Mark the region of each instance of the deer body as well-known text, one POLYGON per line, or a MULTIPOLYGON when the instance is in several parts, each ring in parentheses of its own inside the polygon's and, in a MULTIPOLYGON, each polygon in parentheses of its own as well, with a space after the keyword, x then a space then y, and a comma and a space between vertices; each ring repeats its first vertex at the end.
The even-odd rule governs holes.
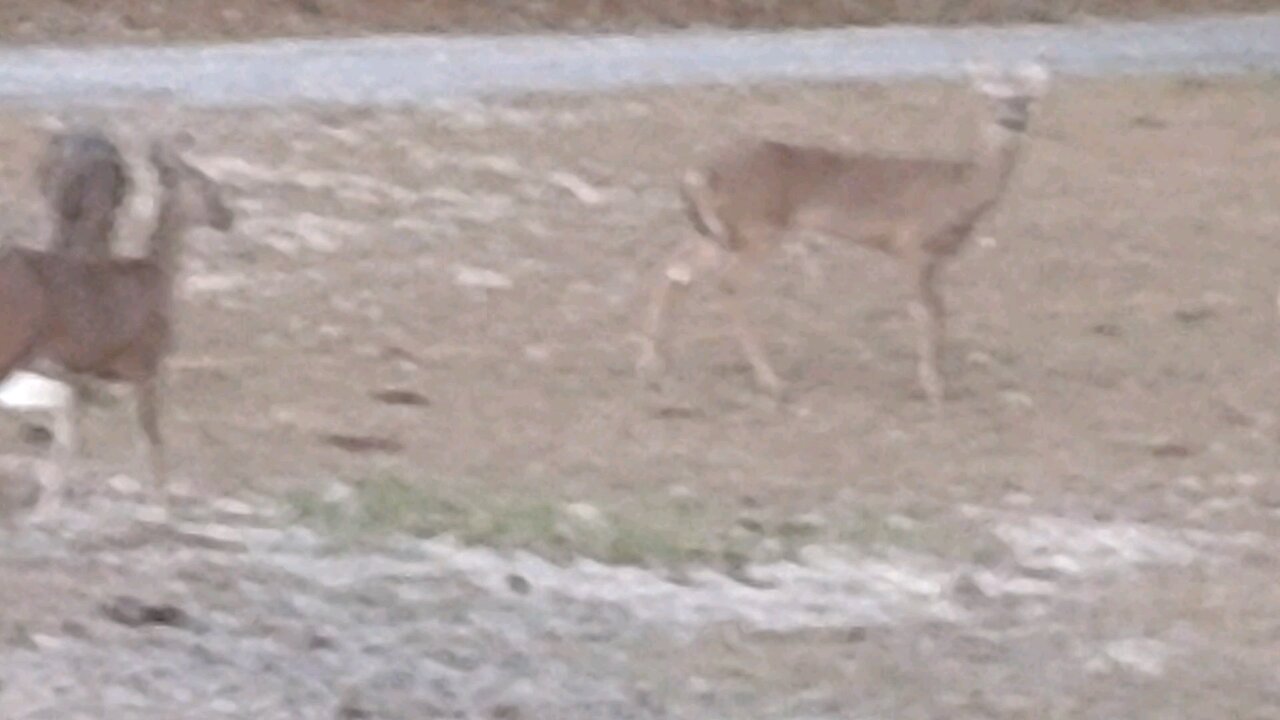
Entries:
POLYGON ((62 253, 12 248, 0 255, 0 381, 24 366, 53 367, 59 375, 130 383, 134 385, 139 423, 144 433, 149 464, 155 482, 163 488, 167 475, 159 426, 160 389, 164 360, 172 349, 175 308, 174 292, 183 235, 190 226, 203 225, 226 231, 234 221, 217 185, 162 144, 152 149, 152 161, 159 173, 162 198, 146 257, 93 259, 62 253))
POLYGON ((1031 101, 1042 92, 1047 75, 1037 64, 1014 76, 997 76, 989 71, 975 78, 976 87, 994 103, 992 115, 983 128, 983 144, 969 160, 900 157, 873 153, 849 153, 770 140, 752 142, 687 173, 680 192, 697 235, 681 244, 668 261, 650 299, 638 371, 651 376, 663 368, 662 337, 665 319, 676 295, 700 276, 715 273, 729 294, 734 329, 759 385, 774 393, 782 387, 745 317, 740 296, 745 273, 793 232, 832 237, 885 252, 903 262, 913 294, 912 313, 918 325, 919 382, 931 403, 940 410, 944 389, 940 371, 945 311, 936 283, 939 267, 962 249, 978 222, 995 208, 1006 189, 1018 159, 1031 101))

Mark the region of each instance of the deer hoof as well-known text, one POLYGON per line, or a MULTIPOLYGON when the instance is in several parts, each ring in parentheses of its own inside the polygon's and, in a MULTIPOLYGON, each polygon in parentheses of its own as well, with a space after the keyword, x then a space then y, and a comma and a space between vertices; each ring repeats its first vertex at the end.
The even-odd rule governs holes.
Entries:
POLYGON ((635 370, 637 377, 649 385, 654 385, 666 373, 666 360, 650 346, 646 346, 642 351, 635 364, 635 370))
POLYGON ((771 369, 760 369, 755 372, 755 381, 760 390, 775 399, 782 399, 785 394, 786 386, 771 369))

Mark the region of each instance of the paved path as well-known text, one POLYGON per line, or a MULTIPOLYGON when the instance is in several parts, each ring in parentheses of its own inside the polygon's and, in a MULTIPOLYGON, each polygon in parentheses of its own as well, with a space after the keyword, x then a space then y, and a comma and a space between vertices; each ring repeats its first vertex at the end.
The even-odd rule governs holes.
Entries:
POLYGON ((374 103, 414 103, 466 96, 540 90, 599 90, 637 85, 762 80, 823 80, 951 75, 959 71, 960 61, 979 54, 997 61, 1014 61, 1045 50, 1060 71, 1070 73, 1233 73, 1253 70, 1280 71, 1280 12, 1266 15, 1190 19, 1145 23, 989 28, 936 28, 898 27, 764 33, 705 31, 644 36, 378 37, 342 40, 286 40, 210 46, 0 49, 0 101, 43 104, 109 103, 172 93, 179 101, 199 105, 237 106, 305 102, 374 103))

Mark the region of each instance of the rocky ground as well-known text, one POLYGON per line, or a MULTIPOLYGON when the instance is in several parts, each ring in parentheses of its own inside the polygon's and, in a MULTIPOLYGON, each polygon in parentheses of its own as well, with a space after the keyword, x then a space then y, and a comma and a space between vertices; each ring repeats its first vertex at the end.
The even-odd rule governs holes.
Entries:
MULTIPOLYGON (((1274 78, 1064 82, 1037 113, 1025 160, 1005 206, 948 274, 955 392, 945 421, 934 421, 915 388, 905 293, 889 261, 858 249, 819 245, 817 277, 782 255, 761 278, 752 311, 791 390, 781 405, 754 394, 713 292, 698 293, 679 327, 671 382, 652 392, 631 378, 637 304, 662 255, 685 230, 672 185, 687 164, 740 135, 761 133, 854 147, 964 154, 978 107, 962 89, 938 84, 703 89, 452 104, 429 110, 307 109, 224 112, 125 107, 100 116, 139 170, 124 250, 134 250, 150 219, 154 183, 140 162, 147 137, 182 127, 196 135, 192 160, 226 183, 239 215, 234 233, 192 237, 167 419, 181 497, 167 520, 142 499, 125 406, 95 408, 88 421, 90 458, 66 510, 37 527, 26 521, 23 469, 6 474, 0 579, 0 716, 18 718, 424 717, 689 718, 1280 717, 1275 586, 1280 489, 1275 350, 1280 129, 1274 78)), ((0 232, 8 242, 37 244, 46 227, 30 175, 49 117, 9 110, 3 115, 0 232)), ((2 449, 15 456, 39 452, 11 422, 2 449)))

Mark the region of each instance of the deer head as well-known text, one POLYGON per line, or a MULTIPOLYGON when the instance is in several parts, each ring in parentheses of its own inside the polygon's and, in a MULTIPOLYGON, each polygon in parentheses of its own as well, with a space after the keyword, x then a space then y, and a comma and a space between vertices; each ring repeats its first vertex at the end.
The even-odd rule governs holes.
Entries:
POLYGON ((178 212, 184 220, 192 225, 210 227, 219 231, 228 231, 234 222, 234 214, 224 199, 222 188, 218 183, 201 171, 187 163, 180 155, 176 146, 190 144, 184 136, 174 140, 154 140, 150 148, 149 159, 157 171, 161 190, 174 205, 171 210, 178 212))
POLYGON ((1012 70, 997 70, 989 64, 969 64, 968 73, 975 89, 992 103, 995 124, 1011 132, 1020 133, 1026 129, 1031 105, 1046 93, 1050 84, 1051 74, 1042 62, 1038 60, 1025 63, 1012 70))

